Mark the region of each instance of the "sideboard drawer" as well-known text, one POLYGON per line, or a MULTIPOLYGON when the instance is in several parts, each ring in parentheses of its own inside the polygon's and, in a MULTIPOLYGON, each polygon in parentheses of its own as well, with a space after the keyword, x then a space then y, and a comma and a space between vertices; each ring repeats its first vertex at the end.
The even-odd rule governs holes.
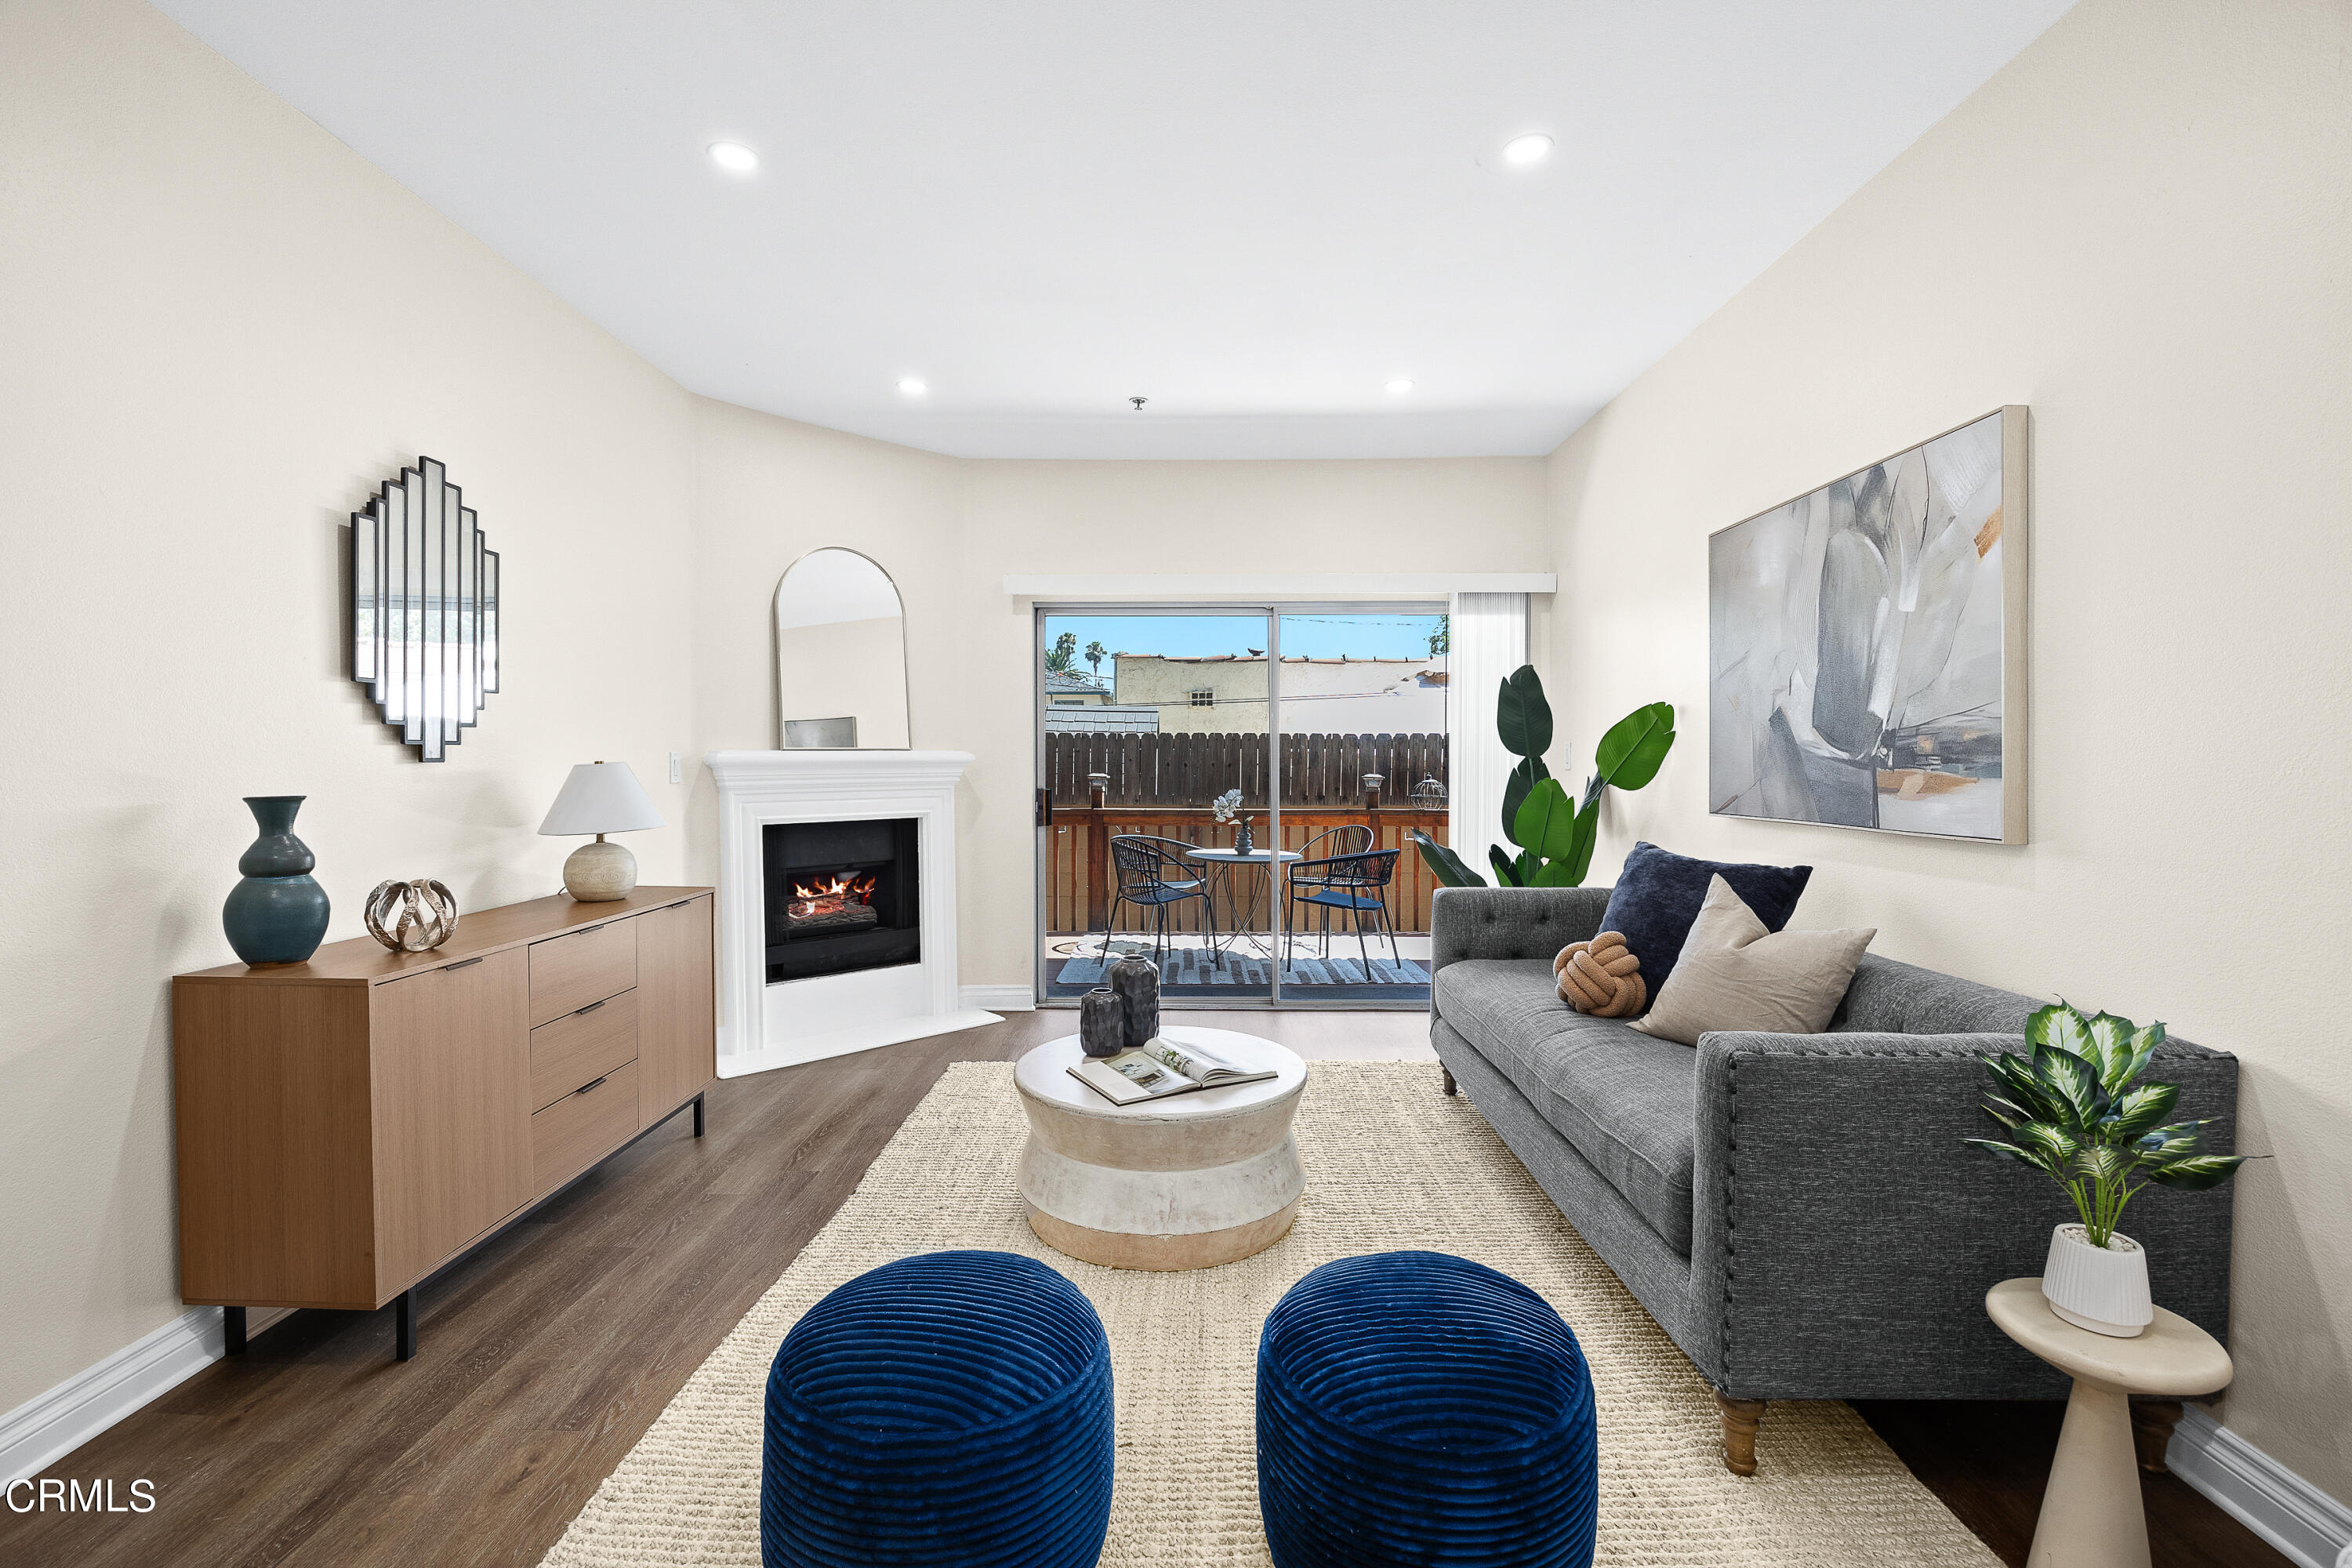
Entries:
POLYGON ((530 1018, 534 1027, 635 986, 635 934, 634 925, 626 919, 616 919, 598 927, 532 943, 529 949, 530 1018))
POLYGON ((634 1061, 533 1114, 531 1120, 535 1191, 539 1196, 546 1194, 598 1161, 638 1130, 636 1068, 634 1061))
POLYGON ((531 1106, 535 1111, 557 1101, 586 1083, 636 1059, 639 1053, 639 993, 635 988, 607 1000, 594 1003, 530 1031, 531 1106))

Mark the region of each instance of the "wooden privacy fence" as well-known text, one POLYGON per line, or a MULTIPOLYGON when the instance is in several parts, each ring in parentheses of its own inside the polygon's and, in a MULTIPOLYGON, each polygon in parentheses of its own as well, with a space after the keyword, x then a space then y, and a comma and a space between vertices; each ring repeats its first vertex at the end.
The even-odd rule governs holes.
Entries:
MULTIPOLYGON (((1048 829, 1047 930, 1055 934, 1106 931, 1116 881, 1108 844, 1114 835, 1144 834, 1208 847, 1232 845, 1234 826, 1216 823, 1208 807, 1128 805, 1107 802, 1100 805, 1055 806, 1048 829)), ((1373 829, 1373 847, 1402 850, 1389 889, 1391 916, 1400 932, 1426 932, 1432 895, 1436 885, 1408 834, 1418 828, 1443 844, 1447 838, 1445 812, 1388 808, 1376 795, 1360 810, 1284 807, 1281 847, 1303 852, 1308 841, 1341 824, 1364 824, 1373 829)), ((1216 921, 1221 932, 1233 931, 1254 904, 1256 913, 1248 929, 1269 931, 1279 924, 1280 870, 1269 889, 1267 866, 1262 863, 1222 866, 1209 880, 1217 893, 1216 921)), ((1170 907, 1170 929, 1178 933, 1203 931, 1202 901, 1189 899, 1170 907)), ((1120 904, 1115 931, 1138 933, 1149 930, 1152 913, 1131 904, 1120 904)), ((1250 813, 1253 834, 1260 848, 1268 844, 1269 823, 1263 810, 1250 813)), ((1335 923, 1353 931, 1351 918, 1334 915, 1335 923)), ((1311 852, 1319 856, 1335 852, 1328 841, 1311 852)))
POLYGON ((1056 808, 1088 805, 1088 773, 1107 773, 1106 800, 1114 806, 1205 806, 1228 788, 1241 787, 1246 804, 1262 814, 1268 801, 1269 757, 1278 757, 1282 804, 1287 808, 1363 807, 1363 775, 1382 774, 1386 800, 1408 805, 1412 789, 1427 777, 1449 784, 1446 737, 1443 734, 1284 734, 1274 747, 1264 733, 1120 733, 1055 731, 1045 735, 1045 782, 1056 808))

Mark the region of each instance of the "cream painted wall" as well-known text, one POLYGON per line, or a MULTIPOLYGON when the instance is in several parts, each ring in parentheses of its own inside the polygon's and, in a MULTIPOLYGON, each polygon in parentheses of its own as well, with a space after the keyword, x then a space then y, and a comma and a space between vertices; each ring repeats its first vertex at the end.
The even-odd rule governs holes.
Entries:
POLYGON ((470 910, 555 892, 571 843, 533 834, 572 763, 627 759, 673 826, 630 837, 649 882, 683 878, 686 791, 667 784, 666 752, 689 750, 693 411, 688 395, 215 55, 136 0, 16 0, 0 12, 0 734, 8 888, 0 913, 0 1411, 43 1391, 177 1316, 167 976, 231 959, 217 917, 253 827, 241 795, 307 793, 299 825, 335 906, 330 941, 359 935, 362 899, 383 878, 435 875, 470 910), (504 561, 505 689, 445 764, 417 763, 345 677, 339 568, 348 515, 387 471, 424 452, 446 460, 504 561))
POLYGON ((2344 589, 2352 579, 2352 9, 2324 0, 2085 0, 1565 444, 1550 461, 1562 598, 1549 673, 1572 736, 1660 697, 1679 705, 1685 742, 1655 785, 1610 802, 1599 881, 1637 836, 1708 858, 1813 863, 1806 924, 1879 926, 1878 951, 2007 986, 2151 1018, 2243 1058, 2241 1148, 2272 1154, 2239 1178, 2229 1425, 2339 1499, 2352 1489, 2352 1064, 2337 1022, 2352 921, 2352 809, 2336 778, 2352 749, 2352 641, 2344 589), (1706 803, 1706 534, 2008 401, 2032 405, 2032 845, 2010 850, 1709 817, 1706 803))

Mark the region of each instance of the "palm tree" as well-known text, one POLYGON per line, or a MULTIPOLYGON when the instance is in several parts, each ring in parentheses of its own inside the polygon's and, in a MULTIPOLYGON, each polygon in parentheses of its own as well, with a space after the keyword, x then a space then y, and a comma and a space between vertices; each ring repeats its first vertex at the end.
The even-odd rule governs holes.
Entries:
POLYGON ((1089 643, 1085 651, 1085 657, 1090 667, 1097 684, 1099 684, 1099 665, 1108 651, 1102 642, 1096 640, 1089 643))
POLYGON ((1066 631, 1057 637, 1045 658, 1045 668, 1059 673, 1068 673, 1076 658, 1077 640, 1075 633, 1066 631))

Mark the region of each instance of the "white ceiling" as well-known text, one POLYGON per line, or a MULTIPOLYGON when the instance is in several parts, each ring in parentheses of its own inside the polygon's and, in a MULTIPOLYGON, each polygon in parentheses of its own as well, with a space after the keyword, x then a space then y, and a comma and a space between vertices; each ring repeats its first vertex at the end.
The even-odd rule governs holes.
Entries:
POLYGON ((942 452, 982 457, 1256 458, 1540 454, 1553 447, 2062 14, 2072 0, 840 0, 825 5, 755 0, 160 0, 163 10, 688 388, 729 402, 942 452), (1499 144, 1529 129, 1556 138, 1554 157, 1530 171, 1500 168, 1499 144), (763 161, 750 177, 719 173, 704 148, 722 138, 749 144, 763 161), (919 401, 895 389, 908 375, 929 384, 919 401))

